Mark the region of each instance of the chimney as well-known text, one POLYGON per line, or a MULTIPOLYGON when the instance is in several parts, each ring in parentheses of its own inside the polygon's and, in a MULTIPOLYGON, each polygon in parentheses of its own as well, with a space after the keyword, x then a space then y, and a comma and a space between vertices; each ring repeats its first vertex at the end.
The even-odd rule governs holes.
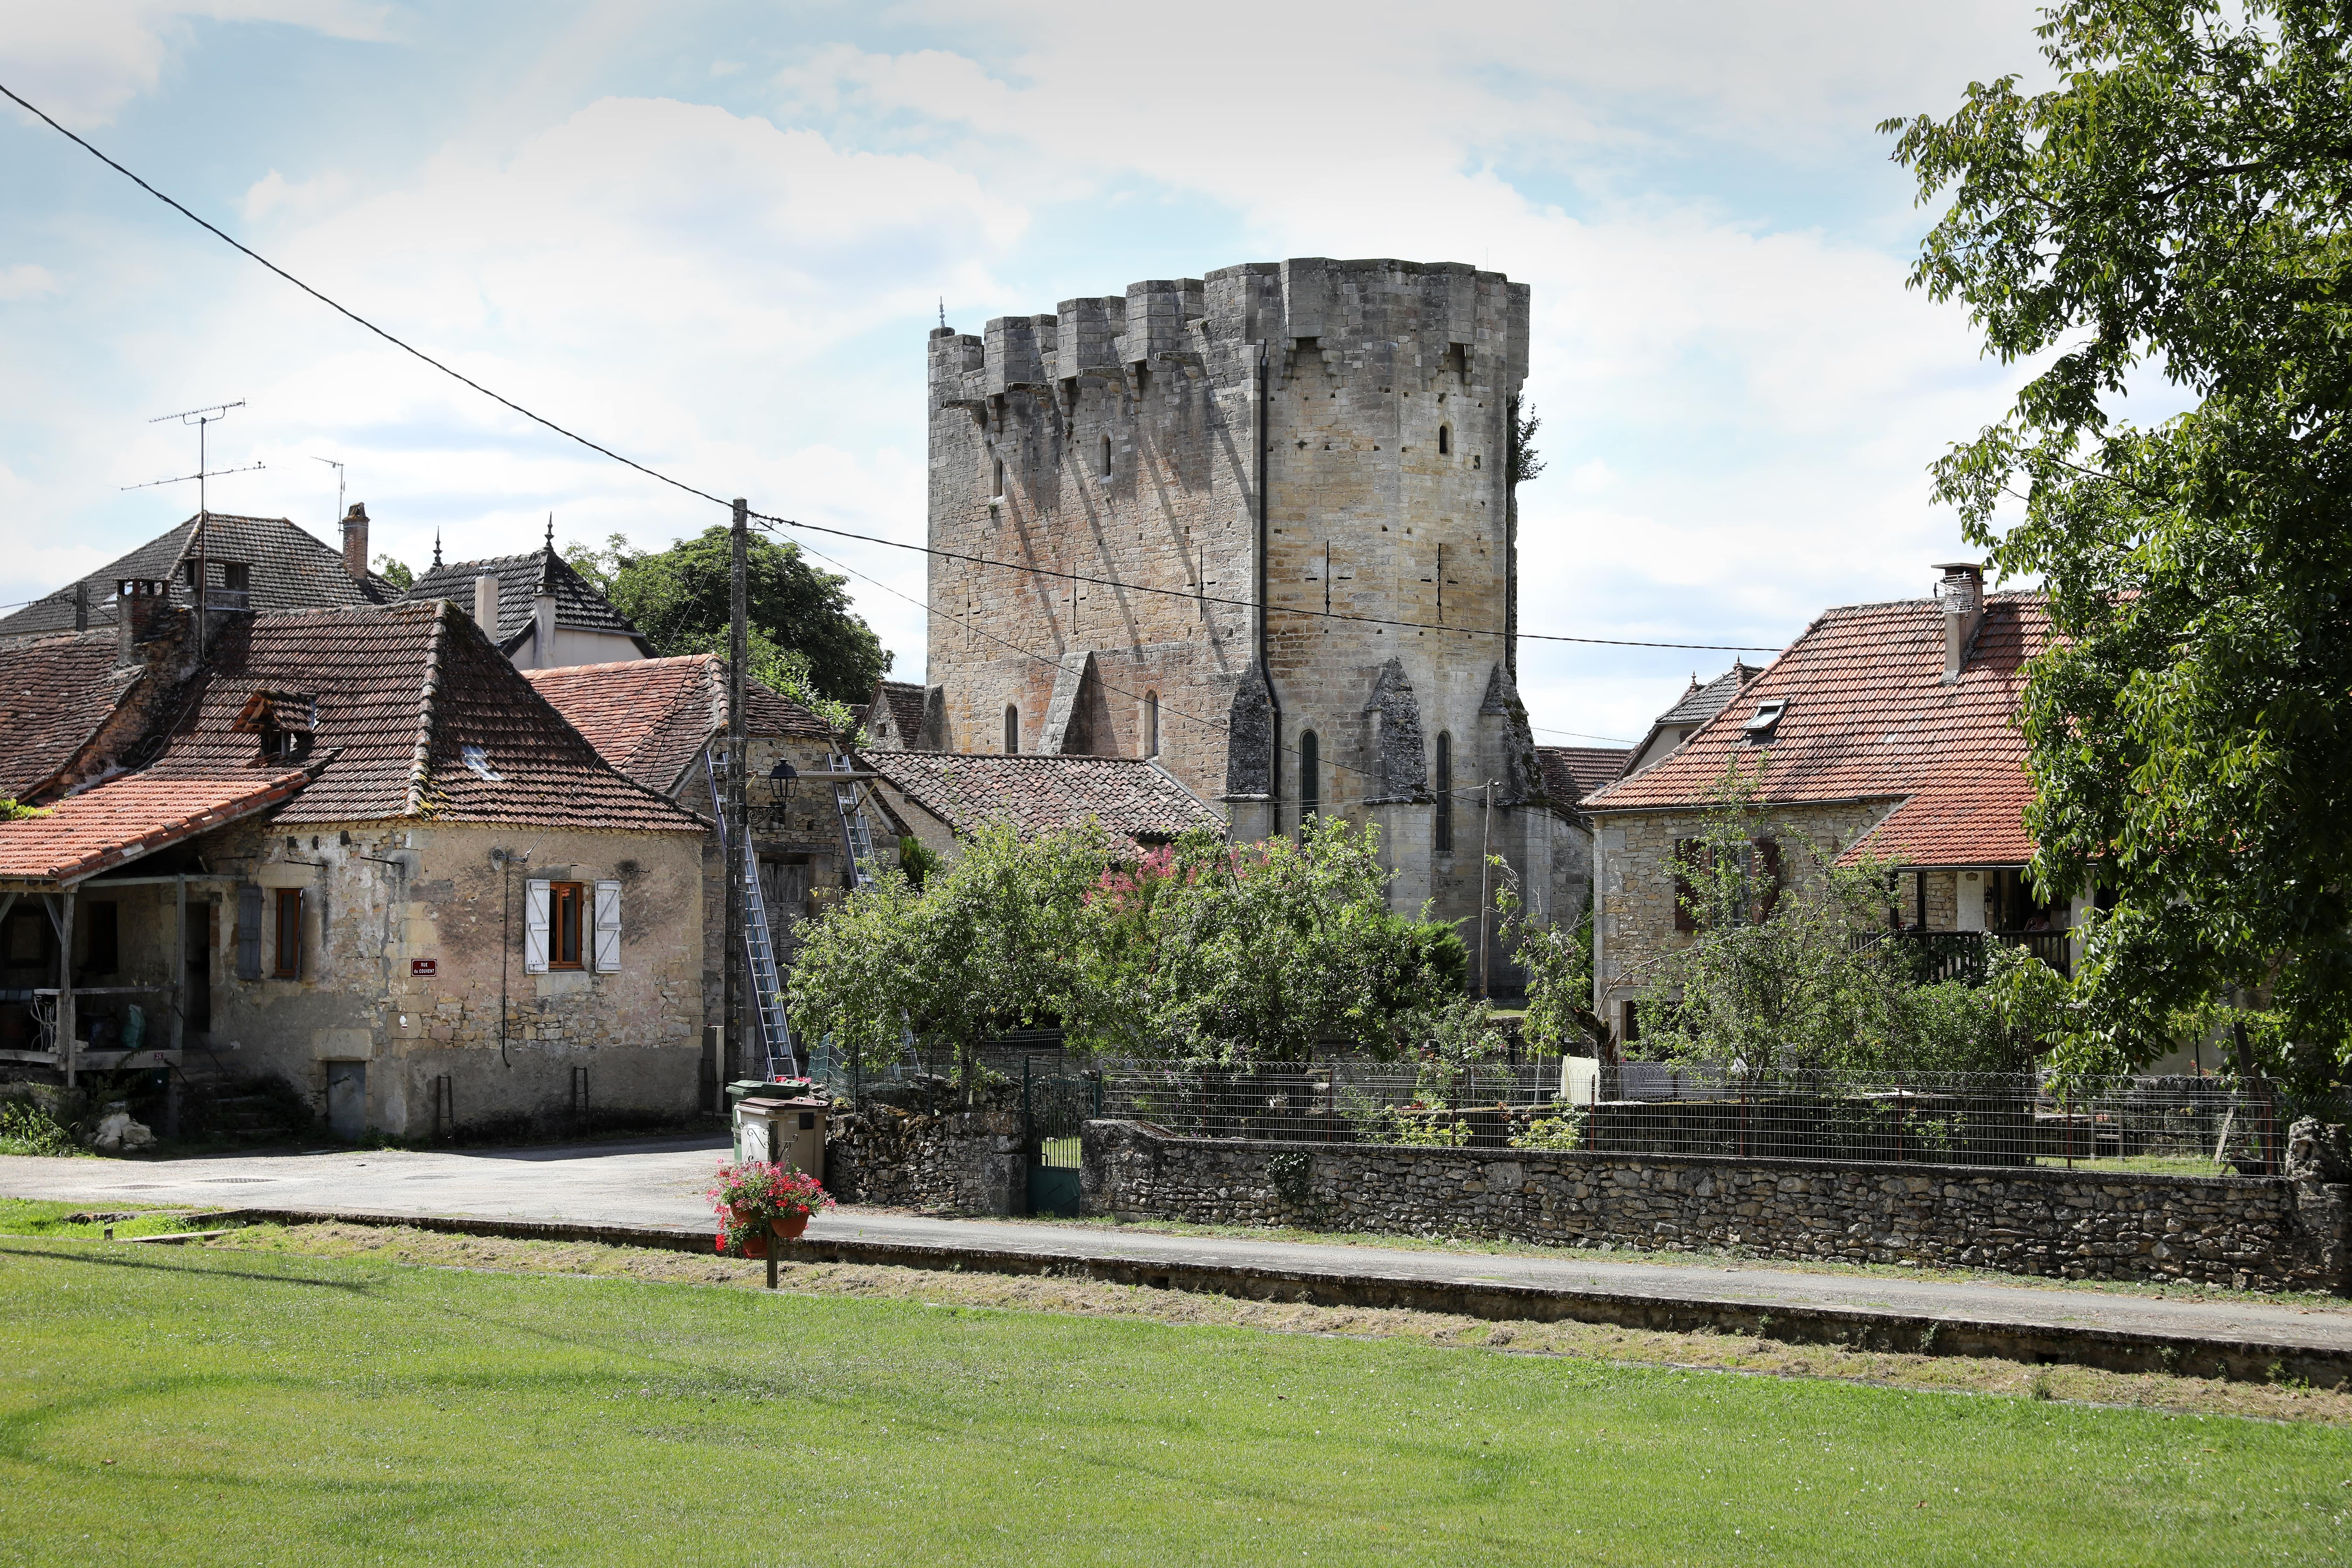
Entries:
POLYGON ((1945 632, 1945 666, 1942 680, 1947 685, 1958 683, 1983 617, 1983 573, 1981 565, 1972 563, 1942 563, 1937 568, 1944 574, 1937 585, 1935 596, 1942 610, 1945 632))
POLYGON ((116 611, 118 639, 118 666, 126 667, 144 662, 137 648, 157 637, 169 610, 168 584, 159 580, 127 578, 117 581, 116 611))
POLYGON ((356 580, 364 580, 368 571, 369 554, 369 521, 363 502, 353 502, 341 521, 342 555, 346 572, 356 580))
POLYGON ((533 668, 553 668, 558 662, 555 653, 557 599, 551 585, 543 582, 534 598, 534 637, 533 668))
POLYGON ((485 573, 478 575, 475 584, 474 617, 487 637, 495 644, 499 641, 499 578, 496 574, 485 573))

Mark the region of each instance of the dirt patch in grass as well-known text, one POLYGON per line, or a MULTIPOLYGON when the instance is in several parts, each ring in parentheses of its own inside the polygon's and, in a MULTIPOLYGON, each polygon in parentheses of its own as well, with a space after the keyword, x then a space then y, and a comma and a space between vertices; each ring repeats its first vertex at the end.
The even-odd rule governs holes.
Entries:
MULTIPOLYGON (((2352 1393, 2057 1365, 2030 1366, 2004 1360, 1855 1351, 1715 1332, 1675 1333, 1575 1322, 1501 1321, 1414 1310, 1247 1301, 1222 1296, 1081 1279, 810 1261, 782 1265, 779 1288, 804 1295, 902 1299, 953 1306, 1242 1327, 1277 1332, 1349 1337, 1769 1375, 1842 1379, 1885 1385, 2285 1421, 2352 1424, 2352 1393)), ((444 1234, 409 1228, 319 1224, 245 1227, 205 1243, 210 1247, 500 1272, 556 1274, 753 1289, 764 1288, 765 1263, 659 1249, 444 1234)))

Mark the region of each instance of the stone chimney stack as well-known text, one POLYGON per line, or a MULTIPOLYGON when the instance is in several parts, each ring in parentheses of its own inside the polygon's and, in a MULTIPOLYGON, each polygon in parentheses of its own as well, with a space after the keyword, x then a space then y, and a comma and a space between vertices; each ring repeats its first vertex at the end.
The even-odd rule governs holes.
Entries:
POLYGON ((1958 684, 1984 615, 1983 572, 1981 565, 1972 563, 1941 563, 1938 568, 1944 574, 1937 585, 1935 596, 1942 610, 1945 633, 1945 666, 1943 684, 1958 684))
POLYGON ((496 645, 499 639, 499 579, 495 574, 478 574, 475 584, 474 617, 487 637, 496 645))
POLYGON ((140 647, 158 637, 171 608, 167 584, 158 580, 128 578, 117 580, 116 614, 118 637, 118 666, 126 667, 144 662, 140 647))
POLYGON ((369 519, 362 502, 352 502, 341 521, 342 558, 347 573, 356 580, 364 580, 368 571, 369 554, 369 519))

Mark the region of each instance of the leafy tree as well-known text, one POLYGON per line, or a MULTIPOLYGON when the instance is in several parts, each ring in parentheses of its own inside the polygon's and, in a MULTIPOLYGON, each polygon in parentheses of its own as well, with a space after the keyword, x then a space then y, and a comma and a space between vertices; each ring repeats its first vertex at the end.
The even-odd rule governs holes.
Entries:
POLYGON ((413 587, 415 574, 413 569, 386 552, 375 556, 374 565, 377 574, 395 587, 404 592, 413 587))
POLYGON ((1092 826, 1023 840, 1009 825, 986 826, 967 837, 952 864, 928 876, 920 895, 894 869, 798 930, 804 941, 788 984, 788 1005, 794 1027, 809 1039, 832 1035, 837 1048, 857 1047, 877 1062, 895 1058, 905 1028, 923 1046, 955 1049, 968 1100, 976 1081, 976 1049, 987 1039, 1012 1028, 1055 1024, 1085 1003, 1078 986, 1090 902, 1111 859, 1108 837, 1092 826))
MULTIPOLYGON (((843 703, 864 702, 892 660, 869 626, 851 609, 844 578, 812 567, 793 542, 753 538, 747 559, 747 609, 755 649, 762 645, 773 653, 753 653, 750 671, 782 691, 795 681, 782 670, 790 666, 803 671, 796 683, 822 699, 843 703), (777 680, 761 672, 763 657, 777 680)), ((726 650, 730 615, 730 529, 715 525, 659 552, 632 552, 625 537, 613 534, 601 550, 579 542, 565 547, 564 557, 638 626, 660 656, 726 650)))
POLYGON ((2182 1020, 2226 996, 2261 1005, 2240 1054, 2308 1082, 2332 1079, 2352 1057, 2352 771, 2342 766, 2352 715, 2352 251, 2346 206, 2352 178, 2352 37, 2340 5, 2300 0, 2076 0, 2047 9, 2040 35, 2057 85, 2026 95, 2012 77, 1973 85, 1950 118, 1887 122, 1925 202, 1948 203, 1912 271, 1913 285, 1967 305, 1993 355, 2042 363, 2007 416, 1939 461, 1937 490, 2008 574, 2042 577, 2057 639, 2032 668, 2022 715, 2034 784, 2035 883, 2045 897, 2109 889, 2064 1014, 2063 1052, 2086 1069, 2141 1062, 2164 1052, 2182 1020), (2149 428, 2118 417, 2127 377, 2145 362, 2198 400, 2191 412, 2149 428), (2021 493, 2021 521, 2001 510, 2021 493))
POLYGON ((1417 1047, 1433 1037, 1444 1004, 1462 995, 1459 979, 1445 979, 1451 948, 1423 922, 1398 916, 1387 905, 1390 873, 1378 863, 1378 829, 1327 815, 1314 818, 1300 837, 1237 847, 1205 830, 1181 838, 1146 883, 1106 897, 1099 929, 1118 937, 1100 945, 1091 994, 1128 999, 1088 1018, 1097 1047, 1164 1056, 1204 1066, 1240 1068, 1305 1060, 1321 1041, 1342 1038, 1382 1055, 1417 1047))
POLYGON ((1589 897, 1578 921, 1570 926, 1539 924, 1523 899, 1517 874, 1501 856, 1489 857, 1496 877, 1494 894, 1501 943, 1526 973, 1523 1037, 1533 1049, 1569 1055, 1574 1044, 1591 1041, 1604 1059, 1615 1059, 1614 1032, 1590 1007, 1593 994, 1592 907, 1589 897))
POLYGON ((1750 1068, 1828 1069, 1864 1072, 2019 1070, 2030 1054, 2003 1015, 2000 991, 1956 984, 1916 985, 1907 952, 1896 942, 1869 939, 1883 930, 1891 868, 1875 861, 1846 866, 1792 824, 1774 821, 1758 802, 1769 753, 1753 774, 1728 773, 1698 832, 1672 857, 1679 900, 1698 929, 1690 942, 1654 958, 1642 973, 1643 1047, 1670 1058, 1746 1063, 1750 1068))

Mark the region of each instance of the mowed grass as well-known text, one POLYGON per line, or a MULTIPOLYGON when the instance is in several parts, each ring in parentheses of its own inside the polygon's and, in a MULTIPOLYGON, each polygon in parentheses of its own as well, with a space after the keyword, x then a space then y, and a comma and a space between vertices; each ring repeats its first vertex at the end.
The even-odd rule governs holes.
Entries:
POLYGON ((0 1238, 0 1563, 2237 1563, 2336 1561, 2352 1538, 2352 1436, 2337 1426, 2294 1426, 1249 1331, 600 1279, 500 1274, 257 1253, 0 1238))

